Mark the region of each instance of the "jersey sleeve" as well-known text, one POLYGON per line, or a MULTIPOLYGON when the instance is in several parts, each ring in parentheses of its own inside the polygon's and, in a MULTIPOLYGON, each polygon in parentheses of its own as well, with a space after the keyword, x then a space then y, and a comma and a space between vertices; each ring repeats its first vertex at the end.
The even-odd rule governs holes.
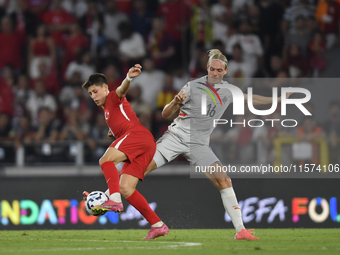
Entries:
POLYGON ((227 96, 227 100, 231 103, 233 102, 233 97, 231 93, 227 96))
POLYGON ((107 100, 109 100, 112 104, 117 105, 121 103, 123 99, 124 98, 119 98, 116 92, 116 90, 112 91, 111 91, 108 96, 107 100))

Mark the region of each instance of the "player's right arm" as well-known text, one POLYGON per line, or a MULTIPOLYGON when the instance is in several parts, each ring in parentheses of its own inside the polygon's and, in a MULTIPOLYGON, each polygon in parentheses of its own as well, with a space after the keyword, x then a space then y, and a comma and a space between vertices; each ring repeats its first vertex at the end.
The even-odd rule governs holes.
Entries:
POLYGON ((182 104, 185 100, 187 96, 187 94, 183 91, 181 91, 181 92, 177 94, 171 102, 165 106, 162 112, 162 117, 166 119, 167 118, 169 118, 176 112, 181 108, 182 104))
POLYGON ((128 72, 127 76, 123 81, 121 85, 116 89, 116 93, 119 98, 124 98, 126 95, 131 83, 132 78, 134 78, 138 76, 141 72, 142 66, 138 64, 137 64, 133 66, 135 67, 130 68, 128 72))

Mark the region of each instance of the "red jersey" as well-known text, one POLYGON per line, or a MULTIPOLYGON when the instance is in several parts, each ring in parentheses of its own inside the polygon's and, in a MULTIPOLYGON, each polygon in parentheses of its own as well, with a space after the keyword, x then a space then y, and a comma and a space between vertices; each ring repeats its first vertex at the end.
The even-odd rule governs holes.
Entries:
POLYGON ((173 39, 177 41, 182 39, 182 33, 179 27, 186 23, 190 21, 190 10, 188 6, 181 0, 175 0, 177 1, 167 2, 163 3, 159 5, 157 13, 159 15, 164 16, 165 20, 165 31, 171 35, 173 39))
POLYGON ((328 33, 338 33, 340 17, 340 4, 337 2, 333 2, 335 1, 328 3, 327 14, 332 17, 330 18, 332 19, 330 23, 326 23, 325 26, 325 31, 323 31, 327 34, 328 33))
MULTIPOLYGON (((50 25, 62 25, 71 23, 76 21, 76 19, 71 15, 64 10, 50 10, 44 14, 43 21, 45 24, 50 25)), ((52 39, 53 38, 56 45, 62 47, 63 41, 63 37, 66 33, 65 31, 61 30, 55 30, 51 32, 52 39)))
POLYGON ((139 120, 132 108, 130 104, 125 97, 123 98, 119 98, 115 90, 109 93, 106 100, 104 107, 104 111, 105 117, 107 124, 116 138, 120 137, 126 133, 130 132, 130 130, 138 130, 142 131, 147 130, 139 121, 139 120))
POLYGON ((4 112, 12 116, 13 111, 14 93, 13 95, 12 86, 9 84, 8 84, 4 78, 0 78, 0 112, 4 112))
POLYGON ((0 33, 0 69, 4 67, 5 65, 10 64, 14 66, 14 68, 18 69, 21 68, 22 59, 21 50, 22 45, 25 43, 25 39, 22 33, 16 31, 8 34, 4 33, 0 33))
POLYGON ((33 44, 33 54, 36 56, 50 56, 51 54, 49 45, 47 41, 48 40, 35 40, 33 44))
POLYGON ((65 39, 65 43, 66 55, 67 57, 69 62, 70 62, 77 59, 77 55, 79 51, 83 49, 87 49, 89 45, 88 44, 88 40, 86 36, 83 34, 81 33, 77 34, 78 35, 67 37, 65 39))

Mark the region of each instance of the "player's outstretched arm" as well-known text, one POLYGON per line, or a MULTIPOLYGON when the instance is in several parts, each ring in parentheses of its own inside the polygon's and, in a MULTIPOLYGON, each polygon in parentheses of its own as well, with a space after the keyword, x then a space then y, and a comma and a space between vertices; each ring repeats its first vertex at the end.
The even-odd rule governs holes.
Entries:
POLYGON ((116 94, 117 94, 119 98, 124 98, 126 95, 131 83, 132 79, 138 76, 141 72, 142 66, 138 64, 135 65, 135 66, 129 69, 127 76, 123 81, 121 85, 116 89, 116 94))
MULTIPOLYGON (((266 97, 258 95, 252 95, 252 99, 254 107, 256 105, 261 105, 272 104, 272 97, 266 97)), ((247 102, 248 98, 248 96, 249 95, 245 94, 244 95, 245 102, 247 102)), ((293 92, 290 92, 286 94, 288 99, 292 93, 293 92)), ((278 102, 281 102, 281 97, 279 97, 278 100, 278 102)))
POLYGON ((181 91, 181 92, 177 94, 171 102, 165 106, 162 112, 162 117, 165 118, 165 119, 170 117, 181 108, 181 105, 185 100, 187 96, 187 95, 185 92, 181 91))

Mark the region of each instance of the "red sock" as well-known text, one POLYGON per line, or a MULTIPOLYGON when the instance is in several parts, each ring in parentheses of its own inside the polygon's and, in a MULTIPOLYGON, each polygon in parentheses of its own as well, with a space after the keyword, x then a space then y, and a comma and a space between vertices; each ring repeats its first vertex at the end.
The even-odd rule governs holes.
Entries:
POLYGON ((114 163, 110 161, 106 161, 108 162, 104 162, 101 166, 101 168, 103 172, 109 189, 110 195, 117 192, 120 193, 119 180, 119 173, 114 163))
POLYGON ((160 221, 161 221, 159 217, 156 214, 150 207, 148 203, 144 197, 136 190, 135 190, 132 195, 127 198, 126 200, 140 212, 148 222, 152 225, 160 221))

